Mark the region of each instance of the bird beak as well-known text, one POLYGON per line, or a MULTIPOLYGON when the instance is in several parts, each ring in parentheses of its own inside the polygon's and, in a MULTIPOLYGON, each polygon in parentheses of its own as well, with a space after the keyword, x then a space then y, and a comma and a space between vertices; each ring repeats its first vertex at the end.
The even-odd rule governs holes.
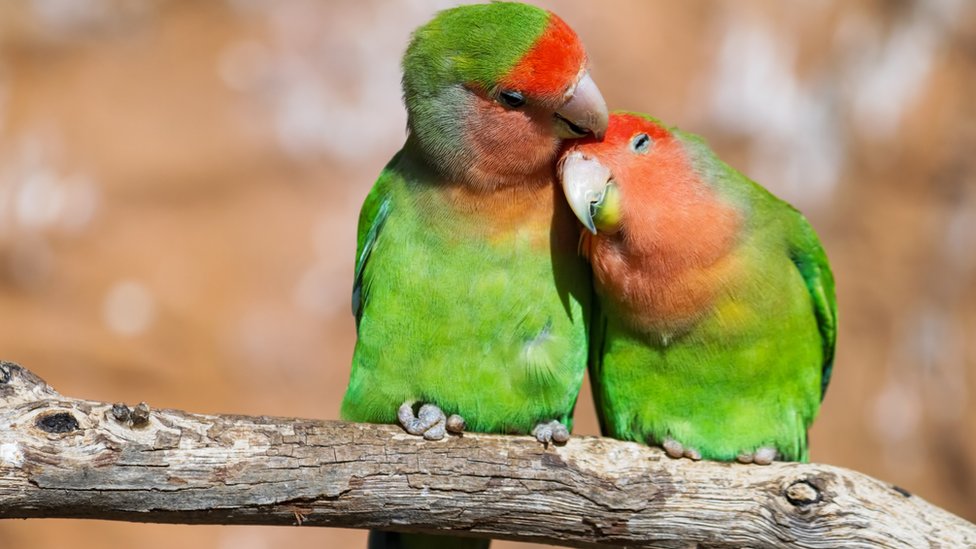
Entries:
POLYGON ((602 201, 612 177, 610 170, 595 159, 587 158, 582 152, 573 151, 565 155, 559 165, 559 175, 563 189, 570 207, 576 216, 591 233, 596 234, 597 230, 593 217, 593 206, 602 201))
POLYGON ((562 122, 558 127, 559 137, 568 138, 578 138, 590 133, 600 141, 606 133, 609 117, 608 108, 603 97, 587 70, 577 83, 573 91, 564 104, 555 112, 555 117, 562 122))

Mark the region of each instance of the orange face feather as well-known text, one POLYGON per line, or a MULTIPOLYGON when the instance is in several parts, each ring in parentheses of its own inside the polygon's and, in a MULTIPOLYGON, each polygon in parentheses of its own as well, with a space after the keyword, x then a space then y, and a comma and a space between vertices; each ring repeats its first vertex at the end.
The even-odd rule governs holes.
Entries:
POLYGON ((735 243, 740 218, 732 207, 723 203, 692 165, 683 144, 665 128, 654 122, 634 115, 613 114, 604 142, 589 140, 569 148, 567 152, 578 151, 609 168, 620 195, 620 229, 616 232, 584 236, 583 250, 592 264, 600 293, 616 307, 619 314, 640 330, 673 333, 685 329, 707 310, 721 281, 736 267, 729 253, 735 243), (647 153, 636 153, 630 148, 634 137, 645 132, 653 141, 647 153))

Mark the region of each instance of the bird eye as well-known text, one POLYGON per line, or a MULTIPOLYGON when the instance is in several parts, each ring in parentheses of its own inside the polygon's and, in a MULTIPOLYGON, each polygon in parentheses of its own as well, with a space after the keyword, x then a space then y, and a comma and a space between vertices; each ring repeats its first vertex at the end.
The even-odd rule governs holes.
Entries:
POLYGON ((645 133, 641 133, 634 137, 631 143, 631 150, 636 153, 641 154, 646 153, 650 148, 652 141, 650 137, 645 133))
POLYGON ((520 92, 512 90, 505 90, 500 93, 500 99, 505 105, 511 108, 518 108, 523 106, 526 102, 525 98, 520 92))

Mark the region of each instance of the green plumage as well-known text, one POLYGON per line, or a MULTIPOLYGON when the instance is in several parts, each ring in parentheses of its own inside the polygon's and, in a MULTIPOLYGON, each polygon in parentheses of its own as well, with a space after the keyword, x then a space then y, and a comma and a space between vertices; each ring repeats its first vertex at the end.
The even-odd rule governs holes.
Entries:
MULTIPOLYGON (((821 243, 805 218, 796 210, 718 159, 700 138, 672 129, 671 133, 690 162, 690 169, 722 205, 732 208, 739 220, 730 250, 715 263, 730 266, 705 277, 714 289, 714 297, 698 312, 693 323, 680 329, 638 330, 614 302, 627 297, 606 294, 611 291, 603 287, 591 341, 591 363, 594 392, 604 433, 617 438, 659 444, 670 438, 698 451, 704 459, 729 460, 767 446, 778 450, 780 459, 806 461, 808 457, 807 429, 815 417, 830 376, 836 336, 836 305, 832 275, 821 243)), ((668 236, 693 246, 698 231, 668 236)), ((648 171, 656 169, 652 153, 632 162, 646 162, 648 171)), ((671 262, 666 254, 651 261, 671 262)), ((711 220, 702 219, 698 227, 707 227, 711 220)), ((625 218, 621 231, 625 234, 628 228, 625 218)))
POLYGON ((357 289, 353 292, 359 331, 351 378, 342 406, 342 418, 355 421, 395 423, 397 407, 406 400, 435 403, 447 413, 460 413, 473 431, 527 433, 542 419, 569 420, 586 364, 585 301, 589 282, 585 266, 576 254, 574 230, 568 216, 559 216, 552 226, 553 188, 548 203, 535 206, 550 211, 548 222, 527 226, 507 226, 508 221, 455 210, 435 176, 410 159, 409 151, 401 151, 384 170, 364 204, 359 227, 357 289))
POLYGON ((478 129, 466 122, 478 100, 469 87, 494 88, 544 32, 550 13, 524 4, 496 3, 447 9, 416 31, 404 58, 404 94, 410 129, 408 142, 383 171, 363 205, 360 219, 353 304, 358 333, 350 382, 341 409, 342 418, 358 421, 396 423, 397 407, 405 401, 432 402, 448 413, 461 414, 474 431, 527 433, 541 420, 569 420, 585 368, 588 280, 585 264, 575 255, 575 226, 550 181, 492 181, 493 191, 462 174, 478 153, 478 129), (525 192, 529 197, 521 211, 510 207, 525 192))

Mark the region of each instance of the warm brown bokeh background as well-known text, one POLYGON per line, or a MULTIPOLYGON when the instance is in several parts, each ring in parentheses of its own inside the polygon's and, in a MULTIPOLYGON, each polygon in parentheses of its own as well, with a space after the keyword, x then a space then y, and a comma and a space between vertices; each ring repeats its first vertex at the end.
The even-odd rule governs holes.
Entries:
MULTIPOLYGON (((403 140, 405 119, 400 105, 398 60, 411 29, 451 2, 313 1, 14 0, 0 6, 0 357, 27 365, 65 394, 107 401, 139 402, 198 411, 336 418, 355 337, 349 303, 357 210, 378 171, 403 140)), ((801 208, 818 228, 834 264, 842 317, 835 377, 812 435, 812 459, 853 468, 898 484, 971 520, 976 520, 976 118, 976 6, 967 0, 909 1, 587 2, 541 2, 562 15, 588 43, 594 74, 612 107, 646 111, 707 137, 723 157, 801 208)), ((3 549, 73 547, 210 548, 361 547, 365 533, 323 529, 159 526, 72 521, 0 522, 0 545, 3 549)), ((578 432, 595 433, 592 405, 583 398, 578 432)))

